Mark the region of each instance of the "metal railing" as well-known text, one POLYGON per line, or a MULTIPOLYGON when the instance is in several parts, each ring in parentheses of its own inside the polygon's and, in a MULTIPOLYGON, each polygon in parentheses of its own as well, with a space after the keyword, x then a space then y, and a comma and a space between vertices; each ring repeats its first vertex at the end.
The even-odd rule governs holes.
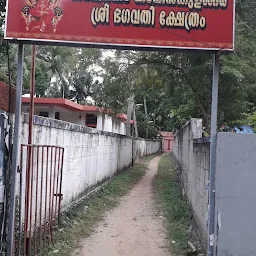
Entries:
POLYGON ((21 145, 20 167, 19 172, 20 176, 19 187, 19 191, 16 202, 16 218, 15 255, 27 255, 25 256, 37 255, 42 248, 54 243, 53 231, 60 217, 60 210, 62 195, 62 178, 64 151, 64 148, 46 145, 21 145))

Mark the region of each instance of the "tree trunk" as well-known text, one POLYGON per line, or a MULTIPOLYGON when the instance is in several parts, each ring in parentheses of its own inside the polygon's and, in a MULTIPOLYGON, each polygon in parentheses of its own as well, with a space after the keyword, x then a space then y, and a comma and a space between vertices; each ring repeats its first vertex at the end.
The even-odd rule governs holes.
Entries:
POLYGON ((205 126, 208 127, 209 125, 209 120, 205 110, 202 104, 201 103, 200 99, 197 93, 196 92, 196 91, 190 83, 189 85, 193 93, 197 103, 198 103, 198 105, 202 113, 202 115, 205 121, 205 126))
POLYGON ((203 118, 205 122, 205 125, 208 129, 209 125, 209 119, 204 107, 203 106, 198 95, 196 91, 187 77, 185 75, 185 78, 191 90, 194 95, 196 101, 202 113, 203 118))
POLYGON ((67 98, 69 93, 69 85, 66 81, 63 75, 59 73, 59 76, 61 81, 63 92, 63 98, 67 98))
POLYGON ((128 98, 128 104, 127 113, 126 128, 126 134, 127 136, 131 136, 131 119, 133 111, 134 105, 134 100, 135 96, 133 93, 132 96, 128 98))
POLYGON ((146 122, 146 139, 148 139, 148 120, 149 122, 148 117, 147 108, 146 97, 145 96, 143 97, 144 103, 144 107, 146 122))
POLYGON ((134 123, 135 133, 135 137, 138 137, 137 120, 136 119, 136 109, 134 104, 133 111, 133 117, 134 123))

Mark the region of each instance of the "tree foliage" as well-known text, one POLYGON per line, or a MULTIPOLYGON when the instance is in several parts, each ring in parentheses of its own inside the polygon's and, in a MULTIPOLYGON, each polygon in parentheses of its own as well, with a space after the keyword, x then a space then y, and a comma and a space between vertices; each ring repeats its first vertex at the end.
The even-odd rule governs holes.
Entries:
MULTIPOLYGON (((132 119, 132 105, 141 105, 136 107, 139 135, 154 138, 159 130, 174 130, 180 128, 183 123, 192 117, 202 117, 206 130, 210 130, 212 69, 212 54, 199 52, 174 52, 170 53, 160 52, 113 51, 109 54, 103 50, 61 47, 53 46, 38 46, 36 62, 36 95, 42 97, 65 97, 85 105, 89 95, 95 104, 102 107, 113 109, 114 113, 127 112, 132 119)), ((219 127, 224 123, 228 125, 245 124, 254 124, 256 104, 256 75, 255 71, 256 59, 256 2, 251 1, 237 2, 236 19, 236 29, 235 52, 231 54, 221 54, 221 60, 219 94, 218 123, 219 127)), ((6 51, 6 46, 4 42, 0 47, 0 80, 8 81, 8 73, 6 51)), ((25 92, 29 88, 31 59, 29 46, 25 47, 24 84, 25 92)), ((16 61, 17 46, 9 45, 11 82, 15 85, 16 77, 16 61)), ((4 10, 4 0, 0 5, 2 13, 4 10)))
MULTIPOLYGON (((178 129, 187 120, 192 117, 202 117, 206 130, 210 130, 211 102, 212 70, 212 61, 213 57, 210 53, 194 52, 178 52, 174 53, 152 52, 129 52, 117 51, 115 59, 108 63, 108 69, 114 69, 113 74, 109 74, 108 80, 104 82, 101 92, 107 105, 114 108, 117 106, 125 109, 126 104, 125 101, 131 93, 128 80, 131 79, 134 81, 133 93, 135 93, 135 103, 142 103, 145 97, 148 111, 148 121, 154 124, 155 129, 168 130, 178 129), (128 63, 128 59, 131 63, 121 70, 120 63, 124 62, 128 63), (130 71, 133 66, 133 72, 130 71)), ((237 125, 242 122, 251 124, 250 120, 243 117, 254 117, 256 106, 255 87, 256 75, 255 71, 256 59, 256 25, 255 18, 256 2, 239 2, 237 6, 236 29, 235 52, 231 54, 221 54, 221 60, 219 94, 218 123, 219 128, 224 123, 230 125, 237 125)), ((140 122, 145 122, 145 115, 143 107, 136 110, 139 117, 144 114, 144 119, 140 122)))

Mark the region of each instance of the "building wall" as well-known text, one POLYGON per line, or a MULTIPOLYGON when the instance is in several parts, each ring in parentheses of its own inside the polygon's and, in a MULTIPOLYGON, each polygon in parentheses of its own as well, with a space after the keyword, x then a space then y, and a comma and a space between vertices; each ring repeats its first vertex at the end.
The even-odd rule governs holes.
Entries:
POLYGON ((110 132, 112 132, 112 117, 107 115, 104 115, 104 124, 103 131, 110 132))
POLYGON ((102 130, 103 126, 103 115, 98 113, 97 116, 97 125, 96 129, 98 130, 102 130))
POLYGON ((78 111, 74 111, 64 110, 66 111, 61 111, 60 114, 60 120, 73 123, 76 124, 85 126, 86 121, 85 120, 85 113, 78 111))
POLYGON ((115 133, 120 133, 120 128, 121 120, 120 120, 116 118, 112 118, 112 132, 115 133))
POLYGON ((173 143, 174 139, 173 134, 172 132, 165 132, 164 131, 160 132, 160 133, 162 137, 163 145, 162 144, 162 149, 164 152, 168 152, 172 151, 173 147, 173 143))
MULTIPOLYGON (((84 113, 81 111, 72 111, 58 106, 50 106, 50 107, 46 105, 35 105, 34 110, 35 115, 37 115, 41 114, 39 113, 44 111, 49 113, 49 118, 55 118, 55 114, 56 112, 60 112, 60 117, 59 115, 60 120, 68 122, 70 122, 81 125, 85 125, 85 113, 84 113)), ((22 112, 24 113, 28 113, 29 111, 29 105, 27 104, 23 104, 22 107, 22 112)))
MULTIPOLYGON (((256 162, 255 154, 256 150, 256 134, 217 133, 216 166, 216 206, 215 230, 214 239, 216 247, 215 256, 248 256, 255 255, 256 247, 255 239, 256 235, 255 222, 256 209, 255 205, 256 199, 255 193, 256 174, 255 170, 256 162)), ((200 138, 202 133, 202 121, 199 119, 192 119, 175 135, 174 154, 177 161, 181 176, 184 192, 191 203, 194 213, 194 217, 206 242, 208 234, 207 226, 208 210, 208 188, 210 164, 210 142, 209 138, 200 138)))
POLYGON ((256 160, 255 156, 256 148, 256 134, 217 133, 217 164, 216 187, 216 212, 218 228, 217 251, 219 256, 251 256, 256 254, 256 242, 255 244, 256 230, 255 226, 256 206, 255 204, 256 200, 255 188, 256 180, 256 170, 255 172, 256 160))
MULTIPOLYGON (((63 205, 67 206, 87 192, 95 186, 103 181, 112 177, 118 171, 130 166, 132 161, 132 138, 117 134, 100 131, 83 126, 52 119, 36 116, 34 116, 34 139, 33 143, 39 145, 52 145, 64 147, 65 151, 64 156, 63 181, 63 205)), ((139 140, 135 147, 137 158, 150 154, 157 153, 160 149, 160 141, 149 141, 139 140)), ((28 115, 23 115, 22 128, 21 143, 27 143, 28 131, 28 115)))
MULTIPOLYGON (((80 125, 86 126, 86 113, 82 111, 73 111, 57 106, 37 105, 35 105, 34 113, 38 116, 41 111, 49 112, 49 118, 55 118, 55 114, 56 112, 60 112, 59 119, 63 121, 69 122, 80 125)), ((120 119, 114 118, 111 116, 106 115, 102 113, 98 113, 97 115, 96 113, 97 119, 97 125, 96 129, 98 130, 102 130, 108 132, 118 133, 124 135, 126 134, 125 129, 125 124, 120 119)), ((29 104, 23 104, 22 107, 22 112, 24 113, 28 113, 29 111, 29 104)))
POLYGON ((135 138, 134 141, 133 149, 134 155, 134 159, 137 160, 143 157, 144 156, 152 154, 152 152, 158 152, 161 146, 161 144, 159 140, 148 140, 140 138, 135 138))
POLYGON ((208 138, 202 138, 202 119, 192 119, 184 125, 174 137, 173 153, 177 161, 178 166, 181 173, 181 179, 183 187, 183 192, 187 197, 191 204, 193 209, 195 219, 201 232, 201 234, 206 242, 207 236, 207 224, 206 220, 208 211, 208 194, 207 187, 209 178, 210 154, 210 144, 208 138))
POLYGON ((120 122, 120 134, 125 135, 126 135, 126 126, 124 125, 127 125, 123 122, 120 122))

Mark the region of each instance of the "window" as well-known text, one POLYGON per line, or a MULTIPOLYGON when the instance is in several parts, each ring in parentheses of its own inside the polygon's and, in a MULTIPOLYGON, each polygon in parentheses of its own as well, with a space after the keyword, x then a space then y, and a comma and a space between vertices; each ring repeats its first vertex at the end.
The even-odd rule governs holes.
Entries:
POLYGON ((60 120, 60 112, 55 112, 55 119, 60 120))
POLYGON ((86 126, 94 128, 98 127, 97 126, 97 116, 96 116, 93 114, 86 114, 86 126))
POLYGON ((49 112, 44 111, 40 111, 39 114, 39 116, 48 117, 49 117, 49 112))

